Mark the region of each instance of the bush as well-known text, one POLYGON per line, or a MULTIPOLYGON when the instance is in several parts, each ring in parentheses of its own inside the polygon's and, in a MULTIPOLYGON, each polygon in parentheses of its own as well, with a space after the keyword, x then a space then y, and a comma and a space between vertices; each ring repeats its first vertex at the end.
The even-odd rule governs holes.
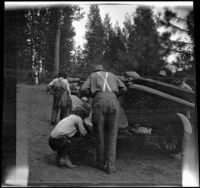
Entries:
POLYGON ((32 85, 35 84, 35 74, 33 70, 29 70, 26 74, 26 79, 27 83, 32 85))
POLYGON ((17 75, 17 82, 20 83, 26 82, 27 83, 33 85, 31 84, 35 84, 35 75, 34 71, 30 70, 28 71, 24 69, 17 69, 16 73, 17 75))
POLYGON ((39 78, 39 83, 49 83, 52 79, 52 74, 48 72, 44 72, 44 71, 40 73, 39 78))
POLYGON ((26 82, 26 75, 27 71, 23 69, 17 69, 16 72, 17 82, 19 83, 26 82))

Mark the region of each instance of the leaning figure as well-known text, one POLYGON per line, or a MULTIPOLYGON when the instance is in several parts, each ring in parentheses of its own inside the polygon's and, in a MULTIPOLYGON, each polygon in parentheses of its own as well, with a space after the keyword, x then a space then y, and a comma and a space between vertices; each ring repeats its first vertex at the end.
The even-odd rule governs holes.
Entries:
POLYGON ((118 95, 127 91, 126 87, 118 77, 112 73, 104 70, 103 65, 96 65, 93 72, 89 76, 82 86, 81 89, 82 93, 84 93, 92 97, 93 97, 92 106, 92 122, 95 136, 97 141, 96 146, 96 162, 99 169, 105 170, 109 174, 115 172, 115 163, 116 149, 118 130, 118 123, 120 115, 120 105, 117 98, 118 95))

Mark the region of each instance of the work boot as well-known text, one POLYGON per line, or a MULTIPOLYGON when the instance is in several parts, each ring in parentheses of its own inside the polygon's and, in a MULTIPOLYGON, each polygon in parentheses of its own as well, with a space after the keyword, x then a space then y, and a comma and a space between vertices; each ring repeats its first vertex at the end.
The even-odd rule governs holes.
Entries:
POLYGON ((73 164, 72 163, 69 157, 70 156, 65 156, 64 158, 65 160, 65 164, 64 165, 68 168, 75 168, 77 166, 73 164))
POLYGON ((67 168, 65 167, 70 168, 75 168, 76 166, 77 165, 73 165, 71 162, 71 161, 68 156, 66 157, 67 156, 63 157, 60 157, 58 160, 58 165, 62 168, 67 168))
POLYGON ((65 159, 62 157, 61 156, 58 160, 58 165, 62 168, 66 168, 65 163, 65 159))

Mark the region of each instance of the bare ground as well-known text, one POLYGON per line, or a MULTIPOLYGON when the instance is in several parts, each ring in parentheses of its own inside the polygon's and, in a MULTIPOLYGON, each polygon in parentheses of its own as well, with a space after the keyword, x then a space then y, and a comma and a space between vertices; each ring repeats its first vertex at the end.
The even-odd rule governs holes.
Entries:
POLYGON ((116 166, 117 172, 111 175, 108 175, 104 172, 99 170, 94 167, 94 160, 92 156, 88 155, 81 156, 79 160, 74 161, 78 166, 73 169, 62 169, 57 166, 55 160, 56 153, 49 148, 48 141, 50 133, 53 128, 50 124, 50 119, 52 104, 52 96, 47 94, 45 91, 45 85, 34 86, 24 85, 17 85, 17 159, 20 164, 28 157, 29 172, 28 185, 68 186, 97 185, 176 185, 181 186, 182 177, 182 160, 174 159, 163 154, 155 143, 147 140, 143 142, 143 138, 140 136, 126 136, 128 137, 119 136, 117 146, 116 166))

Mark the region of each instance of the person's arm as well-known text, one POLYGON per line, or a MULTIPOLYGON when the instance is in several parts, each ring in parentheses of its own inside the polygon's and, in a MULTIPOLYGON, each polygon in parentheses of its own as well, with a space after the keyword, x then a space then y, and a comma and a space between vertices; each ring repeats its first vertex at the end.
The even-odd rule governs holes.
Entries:
POLYGON ((81 118, 77 121, 77 125, 78 131, 79 131, 81 136, 85 136, 87 134, 87 130, 85 128, 83 124, 84 123, 82 119, 81 118))
POLYGON ((117 80, 117 83, 119 88, 119 92, 126 92, 127 90, 127 88, 123 82, 117 77, 116 76, 117 80))
POLYGON ((53 92, 52 88, 53 90, 54 80, 52 80, 47 86, 47 90, 51 92, 52 94, 53 92))
POLYGON ((63 81, 64 85, 64 89, 67 91, 70 96, 71 94, 71 92, 68 80, 66 79, 63 80, 64 82, 63 81))
POLYGON ((91 83, 91 75, 90 75, 81 87, 80 91, 83 96, 84 94, 87 95, 90 93, 91 83))

